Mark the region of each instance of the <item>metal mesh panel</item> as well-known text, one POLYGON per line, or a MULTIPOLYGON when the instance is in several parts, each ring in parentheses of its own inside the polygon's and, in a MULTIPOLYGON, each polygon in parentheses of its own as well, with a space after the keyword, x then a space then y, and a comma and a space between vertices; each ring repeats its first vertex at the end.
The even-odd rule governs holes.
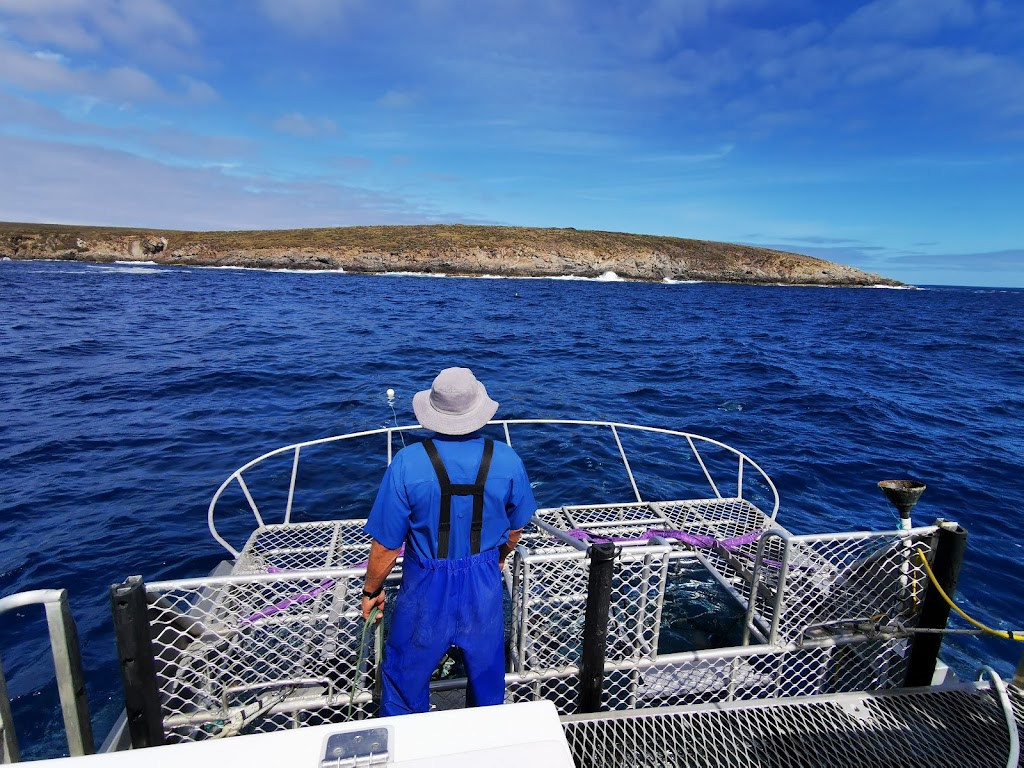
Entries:
POLYGON ((265 573, 270 569, 293 571, 308 569, 322 569, 354 567, 365 563, 372 538, 362 531, 365 520, 340 520, 328 522, 296 523, 269 526, 258 529, 252 533, 233 569, 236 574, 265 573))
POLYGON ((560 673, 545 673, 526 680, 514 674, 506 675, 506 686, 505 703, 518 703, 528 701, 548 700, 554 704, 560 715, 572 714, 578 711, 579 689, 579 677, 575 671, 560 673))
MULTIPOLYGON (((514 669, 521 672, 544 670, 558 672, 574 668, 579 663, 589 580, 589 561, 584 553, 571 548, 544 549, 540 555, 517 555, 514 563, 513 588, 513 646, 515 650, 514 669)), ((624 548, 614 564, 606 656, 610 662, 625 659, 653 658, 656 654, 660 615, 664 597, 665 581, 670 548, 663 546, 624 548)))
POLYGON ((741 499, 730 499, 709 499, 682 501, 660 502, 651 505, 671 522, 673 528, 696 534, 709 535, 721 540, 733 538, 755 530, 764 530, 780 527, 751 502, 741 499))
POLYGON ((516 572, 514 579, 513 612, 517 671, 543 670, 560 671, 578 665, 584 619, 589 570, 585 554, 577 551, 538 557, 523 557, 517 553, 515 562, 516 572))
MULTIPOLYGON (((780 642, 793 640, 808 632, 815 634, 831 633, 857 625, 891 624, 897 622, 907 625, 914 623, 928 581, 917 553, 920 548, 927 556, 931 551, 930 536, 902 536, 895 534, 873 534, 869 538, 854 533, 823 536, 794 537, 789 542, 789 561, 778 620, 780 642)), ((778 569, 769 567, 762 569, 769 587, 777 587, 778 569)))
MULTIPOLYGON (((851 695, 786 702, 775 701, 675 711, 575 718, 563 724, 577 766, 599 767, 638 766, 747 766, 787 768, 791 766, 950 766, 1005 765, 1009 752, 1008 730, 1003 711, 989 691, 982 689, 891 693, 865 697, 851 695)), ((1024 718, 1021 696, 1013 696, 1018 725, 1024 718)))
POLYGON ((905 671, 905 659, 891 640, 805 648, 752 646, 741 650, 729 649, 661 657, 654 663, 639 664, 632 668, 622 665, 605 673, 603 704, 607 710, 633 709, 764 698, 786 698, 806 695, 864 690, 879 690, 899 684, 905 671))
POLYGON ((360 650, 363 620, 358 612, 363 573, 348 571, 315 578, 291 574, 231 579, 221 583, 197 586, 149 585, 150 625, 165 727, 169 734, 187 738, 278 729, 278 716, 303 710, 331 722, 365 716, 365 705, 371 698, 376 660, 372 643, 360 650))
MULTIPOLYGON (((909 534, 840 534, 794 537, 778 528, 765 541, 753 621, 768 630, 778 608, 778 643, 659 656, 658 639, 668 580, 702 565, 742 605, 750 596, 757 542, 724 545, 720 542, 764 529, 772 522, 755 506, 738 498, 560 508, 541 511, 536 518, 561 529, 583 528, 602 536, 640 536, 651 528, 671 528, 715 538, 719 543, 696 554, 688 545, 631 544, 621 547, 614 561, 602 706, 617 710, 882 689, 900 684, 905 674, 907 642, 897 630, 913 623, 924 583, 908 541, 929 551, 930 528, 909 534)), ((268 526, 252 534, 232 578, 149 585, 150 617, 165 727, 171 739, 197 739, 361 718, 375 713, 372 692, 377 661, 372 648, 361 649, 360 594, 369 542, 359 520, 268 526)), ((562 714, 575 712, 590 565, 586 553, 530 522, 506 576, 511 589, 511 672, 506 678, 506 701, 550 699, 562 714)), ((432 684, 431 704, 440 710, 463 705, 465 681, 444 679, 432 684)))
MULTIPOLYGON (((656 509, 669 519, 671 528, 695 535, 710 536, 721 542, 768 529, 782 530, 779 525, 749 501, 735 498, 664 502, 655 504, 656 509)), ((726 582, 730 583, 743 600, 749 600, 753 569, 758 543, 754 541, 746 544, 731 544, 729 550, 719 545, 703 552, 708 564, 726 582)), ((775 592, 763 588, 759 593, 758 615, 763 615, 775 592)), ((777 538, 770 542, 773 546, 765 556, 777 561, 781 555, 782 544, 777 538)))
POLYGON ((652 528, 659 529, 668 527, 669 519, 656 510, 652 504, 644 503, 564 507, 565 516, 573 529, 585 530, 598 536, 615 537, 641 536, 652 528))

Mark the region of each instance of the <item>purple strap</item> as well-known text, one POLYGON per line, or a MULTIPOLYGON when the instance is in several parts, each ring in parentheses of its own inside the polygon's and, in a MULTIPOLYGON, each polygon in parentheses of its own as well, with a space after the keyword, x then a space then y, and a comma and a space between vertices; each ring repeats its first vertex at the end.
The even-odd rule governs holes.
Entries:
MULTIPOLYGON (((740 547, 751 544, 759 540, 764 530, 755 530, 742 535, 721 540, 709 535, 695 534, 673 529, 648 529, 646 533, 639 536, 621 537, 606 537, 581 529, 572 529, 565 532, 574 538, 585 541, 619 543, 648 540, 652 537, 674 539, 693 547, 704 549, 712 549, 717 545, 728 551, 754 561, 755 557, 749 553, 738 551, 740 547)), ((780 568, 782 562, 766 559, 761 562, 768 567, 780 568)), ((807 566, 794 566, 801 570, 814 570, 807 566)))
POLYGON ((658 537, 677 540, 691 546, 706 549, 710 549, 718 545, 730 551, 738 547, 752 543, 758 540, 763 531, 756 530, 740 536, 719 540, 710 535, 692 534, 681 530, 667 529, 649 529, 643 534, 639 536, 615 537, 607 537, 588 531, 580 529, 573 529, 566 532, 570 536, 584 541, 620 543, 647 540, 653 537, 658 537))
MULTIPOLYGON (((326 579, 314 588, 285 598, 239 621, 239 625, 248 626, 260 619, 268 618, 289 608, 309 601, 319 596, 333 587, 336 583, 336 579, 326 579)), ((267 573, 286 573, 293 572, 273 566, 267 566, 267 573)), ((368 561, 364 561, 353 567, 360 568, 368 566, 368 561)), ((402 556, 406 545, 402 544, 398 551, 398 556, 402 556)), ((301 571, 294 571, 293 573, 301 573, 301 571)))
MULTIPOLYGON (((260 619, 268 618, 293 606, 307 602, 317 597, 333 587, 336 582, 336 579, 327 579, 315 588, 287 597, 280 601, 247 617, 240 620, 239 624, 246 626, 251 624, 260 619)), ((280 573, 285 571, 271 566, 267 571, 271 573, 280 573)))

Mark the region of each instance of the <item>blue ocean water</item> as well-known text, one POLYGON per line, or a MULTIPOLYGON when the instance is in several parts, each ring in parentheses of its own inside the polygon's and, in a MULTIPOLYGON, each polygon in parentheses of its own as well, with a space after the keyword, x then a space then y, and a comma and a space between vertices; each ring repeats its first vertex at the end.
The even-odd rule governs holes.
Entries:
MULTIPOLYGON (((971 533, 958 595, 963 608, 986 622, 1015 629, 1024 622, 1022 543, 1024 427, 1024 291, 945 287, 914 291, 538 280, 457 279, 4 261, 0 266, 0 595, 37 588, 67 587, 80 634, 95 731, 102 737, 122 706, 106 590, 130 574, 153 579, 205 575, 225 554, 207 531, 206 508, 218 485, 242 463, 280 445, 394 423, 384 392, 394 387, 399 422, 412 424, 410 397, 449 364, 471 366, 501 404, 500 417, 605 419, 687 430, 721 440, 748 454, 771 475, 781 495, 780 521, 795 533, 894 528, 895 514, 875 486, 880 479, 911 477, 929 484, 914 518, 923 524, 942 516, 960 521, 971 533)), ((26 609, 0 619, 0 647, 24 754, 30 758, 61 753, 63 736, 40 610, 26 609)), ((1011 676, 1022 646, 998 639, 958 636, 947 641, 944 657, 964 676, 984 662, 1011 676)), ((350 515, 365 505, 379 474, 353 473, 303 503, 350 515), (347 482, 357 489, 355 500, 341 501, 347 482)), ((562 483, 575 483, 587 467, 568 464, 559 469, 562 483)), ((551 503, 551 486, 539 485, 538 501, 551 503)))

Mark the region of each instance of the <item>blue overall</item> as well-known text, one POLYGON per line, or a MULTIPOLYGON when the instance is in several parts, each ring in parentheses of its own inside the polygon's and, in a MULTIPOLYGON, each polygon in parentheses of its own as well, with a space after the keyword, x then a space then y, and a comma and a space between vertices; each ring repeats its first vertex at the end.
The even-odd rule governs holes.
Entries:
POLYGON ((506 446, 478 439, 446 440, 442 443, 456 470, 466 477, 467 455, 483 442, 483 454, 474 484, 452 484, 435 444, 430 440, 401 452, 386 476, 365 530, 385 546, 396 549, 398 536, 404 529, 410 538, 404 555, 403 575, 386 644, 382 672, 381 717, 429 710, 429 680, 445 652, 454 645, 462 650, 468 678, 467 704, 485 706, 504 702, 504 625, 502 576, 498 566, 498 545, 506 539, 511 524, 521 529, 536 508, 520 459, 506 446), (452 515, 453 499, 472 497, 472 522, 467 519, 469 498, 456 501, 457 511, 452 515), (395 508, 409 509, 413 522, 402 521, 395 508), (493 450, 495 471, 484 497, 493 450), (421 533, 427 516, 432 535, 426 541, 421 533), (426 452, 431 464, 425 463, 422 451, 426 452), (429 503, 432 514, 423 513, 429 503))

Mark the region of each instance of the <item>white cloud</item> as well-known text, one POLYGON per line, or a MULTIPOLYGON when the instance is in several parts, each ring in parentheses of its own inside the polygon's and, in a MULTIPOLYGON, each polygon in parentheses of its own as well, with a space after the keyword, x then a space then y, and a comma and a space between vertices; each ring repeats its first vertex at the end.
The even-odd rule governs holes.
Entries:
POLYGON ((390 223, 395 224, 463 220, 399 197, 357 187, 319 182, 282 182, 272 179, 226 175, 217 163, 204 167, 174 167, 119 151, 0 136, 0 164, 8 178, 18 179, 18 185, 0 184, 0 220, 54 222, 210 230, 315 227, 390 223))
POLYGON ((68 59, 64 55, 56 52, 48 51, 37 51, 32 54, 37 58, 44 61, 51 61, 60 64, 68 64, 68 59))
POLYGON ((837 35, 871 40, 888 39, 914 40, 928 37, 945 28, 969 26, 977 20, 977 13, 969 0, 875 0, 852 13, 837 29, 837 35))
POLYGON ((65 57, 58 55, 39 56, 0 40, 0 83, 6 83, 25 90, 71 94, 77 97, 91 97, 113 102, 122 101, 167 101, 181 103, 201 103, 217 97, 212 87, 198 80, 183 78, 181 91, 168 90, 147 73, 135 67, 123 66, 103 70, 85 66, 75 68, 65 57))
POLYGON ((219 96, 216 90, 208 84, 202 81, 186 76, 181 76, 179 80, 183 87, 184 98, 191 103, 210 103, 218 100, 219 96))
POLYGON ((276 132, 302 138, 307 138, 320 135, 338 133, 338 127, 334 121, 328 118, 321 117, 317 118, 310 118, 298 113, 290 113, 280 117, 273 122, 272 127, 276 132))
POLYGON ((274 23, 286 27, 294 32, 319 36, 325 35, 337 30, 349 11, 361 4, 361 0, 261 0, 260 4, 265 15, 274 23))
POLYGON ((6 26, 22 39, 37 44, 48 44, 71 51, 96 51, 111 43, 132 50, 149 50, 156 41, 162 47, 189 47, 196 43, 196 35, 190 24, 163 0, 0 0, 0 18, 6 17, 6 26))
POLYGON ((415 101, 415 95, 411 92, 393 89, 386 92, 377 102, 379 106, 390 108, 404 108, 412 105, 415 101))

